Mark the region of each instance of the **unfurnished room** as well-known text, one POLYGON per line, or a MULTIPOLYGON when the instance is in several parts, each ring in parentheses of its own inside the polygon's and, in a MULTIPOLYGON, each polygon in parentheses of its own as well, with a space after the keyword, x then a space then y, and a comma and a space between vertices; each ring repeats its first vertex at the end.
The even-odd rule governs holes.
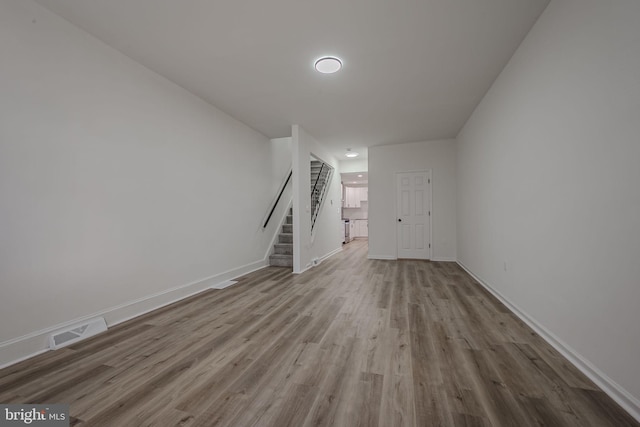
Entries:
POLYGON ((338 427, 511 426, 640 426, 640 47, 640 3, 636 0, 328 0, 320 3, 303 0, 0 0, 0 426, 334 426, 338 427))

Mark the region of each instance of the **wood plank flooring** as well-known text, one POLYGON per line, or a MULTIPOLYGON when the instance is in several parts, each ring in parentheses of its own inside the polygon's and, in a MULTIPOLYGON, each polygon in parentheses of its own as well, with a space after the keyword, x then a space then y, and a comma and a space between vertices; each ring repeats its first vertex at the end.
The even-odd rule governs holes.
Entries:
POLYGON ((211 290, 112 328, 108 332, 73 346, 44 354, 0 371, 0 403, 70 403, 73 426, 360 426, 636 426, 640 425, 454 263, 403 260, 397 261, 366 260, 366 241, 353 241, 343 251, 303 275, 293 275, 287 269, 270 267, 240 278, 238 284, 222 290, 211 290))

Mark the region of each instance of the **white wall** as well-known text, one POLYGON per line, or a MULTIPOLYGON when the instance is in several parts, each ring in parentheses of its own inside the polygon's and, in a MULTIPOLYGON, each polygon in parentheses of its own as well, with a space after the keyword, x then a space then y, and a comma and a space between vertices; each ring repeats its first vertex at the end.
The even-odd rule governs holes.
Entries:
POLYGON ((0 2, 0 355, 0 366, 42 349, 47 344, 43 334, 54 326, 105 311, 110 324, 265 264, 265 256, 277 223, 264 232, 260 223, 285 171, 273 170, 271 146, 267 138, 122 55, 33 2, 24 0, 0 2), (193 286, 171 291, 188 284, 193 286))
MULTIPOLYGON (((264 213, 263 224, 267 221, 271 208, 275 203, 275 208, 269 220, 267 229, 271 231, 273 227, 279 226, 284 223, 285 217, 292 202, 293 189, 292 179, 289 180, 283 190, 282 186, 285 184, 288 175, 292 168, 292 137, 270 139, 271 168, 272 174, 271 179, 273 183, 278 183, 278 188, 271 193, 272 198, 267 210, 264 213), (282 195, 278 201, 277 197, 282 188, 282 195)), ((273 233, 273 240, 270 245, 269 253, 273 253, 273 244, 275 244, 279 233, 273 233)))
POLYGON ((311 267, 314 258, 322 259, 340 250, 342 243, 341 200, 340 173, 337 160, 330 155, 312 136, 307 133, 299 125, 293 125, 292 129, 293 183, 293 221, 294 255, 294 273, 300 273, 311 267), (310 158, 312 154, 334 168, 333 176, 325 197, 325 201, 317 218, 312 236, 311 229, 311 221, 310 158))
POLYGON ((456 261, 456 140, 442 140, 373 147, 369 148, 369 258, 393 259, 397 257, 396 234, 396 176, 396 172, 423 170, 431 169, 432 173, 432 256, 434 260, 456 261))
POLYGON ((271 151, 270 149, 271 159, 271 170, 273 174, 272 178, 274 182, 283 182, 292 166, 292 137, 285 137, 283 138, 270 139, 271 151))
POLYGON ((347 159, 345 160, 340 160, 339 163, 340 172, 345 173, 364 172, 368 171, 368 159, 347 159))
POLYGON ((622 403, 639 418, 640 378, 640 309, 640 166, 640 3, 636 0, 553 0, 458 136, 458 256, 461 263, 548 332, 584 370, 589 371, 622 403))

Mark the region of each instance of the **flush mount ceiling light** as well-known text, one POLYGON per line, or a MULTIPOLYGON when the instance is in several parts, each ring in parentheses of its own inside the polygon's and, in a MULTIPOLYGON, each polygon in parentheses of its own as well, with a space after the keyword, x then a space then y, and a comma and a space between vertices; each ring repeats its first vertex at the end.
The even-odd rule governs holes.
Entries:
POLYGON ((314 66, 317 71, 324 74, 329 74, 334 73, 338 71, 342 68, 342 62, 339 58, 330 56, 326 56, 316 60, 314 66))
POLYGON ((345 154, 346 157, 353 158, 357 157, 359 154, 359 153, 351 151, 351 149, 349 148, 347 148, 347 152, 345 154))

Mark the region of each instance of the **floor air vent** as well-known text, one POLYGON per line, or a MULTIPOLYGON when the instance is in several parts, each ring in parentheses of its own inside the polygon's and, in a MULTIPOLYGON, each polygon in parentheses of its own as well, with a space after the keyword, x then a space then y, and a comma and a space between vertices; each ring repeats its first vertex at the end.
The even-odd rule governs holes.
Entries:
POLYGON ((104 318, 100 317, 100 318, 91 319, 83 323, 74 325, 57 331, 53 333, 49 336, 49 347, 54 350, 74 343, 92 336, 107 330, 107 326, 104 318))

